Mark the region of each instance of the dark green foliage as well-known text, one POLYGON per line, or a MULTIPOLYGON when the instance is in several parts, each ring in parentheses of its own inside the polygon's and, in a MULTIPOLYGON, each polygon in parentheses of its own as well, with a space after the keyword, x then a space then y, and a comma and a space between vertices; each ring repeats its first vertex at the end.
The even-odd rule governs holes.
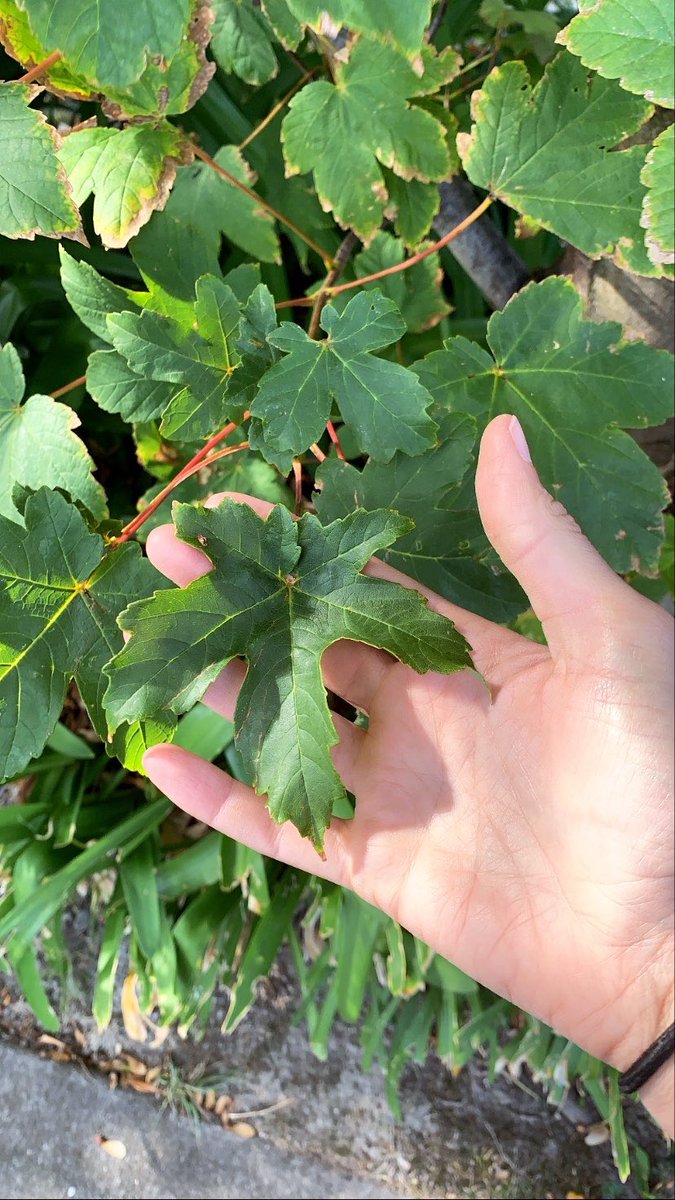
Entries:
POLYGON ((490 417, 506 411, 520 416, 540 474, 616 570, 658 601, 672 588, 672 518, 664 534, 665 485, 628 431, 664 421, 672 406, 672 358, 641 343, 623 341, 620 326, 586 322, 575 287, 554 275, 564 239, 592 256, 611 255, 622 270, 672 276, 672 127, 651 106, 672 106, 671 6, 660 0, 586 2, 559 37, 568 8, 533 1, 436 4, 428 0, 123 0, 0 0, 0 211, 0 726, 0 776, 32 775, 29 802, 0 807, 0 864, 12 883, 0 903, 0 946, 41 1023, 56 1030, 59 1016, 43 985, 36 948, 43 929, 57 971, 68 970, 59 934, 64 907, 85 879, 104 918, 92 1009, 101 1027, 109 1022, 126 933, 141 1007, 185 1029, 203 1024, 220 980, 232 989, 226 1029, 237 1026, 286 937, 291 942, 312 1048, 325 1056, 333 1019, 361 1020, 365 1062, 384 1065, 393 1107, 404 1064, 423 1061, 431 1043, 457 1069, 481 1046, 490 1064, 527 1058, 558 1101, 564 1077, 581 1077, 612 1132, 622 1175, 629 1162, 614 1074, 528 1017, 514 1025, 512 1010, 356 896, 292 872, 215 833, 166 842, 169 805, 138 777, 145 747, 171 737, 259 788, 276 820, 291 820, 320 847, 332 814, 352 811, 329 755, 336 736, 320 674, 320 654, 339 637, 362 638, 421 670, 459 670, 471 660, 452 624, 429 611, 416 593, 361 574, 372 553, 456 603, 527 632, 537 626, 527 600, 486 543, 472 485, 479 438, 490 417), (531 235, 522 254, 536 279, 494 315, 447 247, 422 258, 440 202, 438 183, 461 169, 488 197, 497 227, 531 235), (209 555, 213 571, 185 589, 167 588, 134 544, 171 514, 156 498, 176 487, 176 532, 209 555), (250 669, 233 725, 196 702, 233 655, 246 658, 250 669), (247 492, 275 505, 267 522, 231 501, 209 510, 197 502, 227 489, 247 492), (347 229, 346 260, 325 280, 347 229), (18 80, 37 63, 40 86, 18 80))

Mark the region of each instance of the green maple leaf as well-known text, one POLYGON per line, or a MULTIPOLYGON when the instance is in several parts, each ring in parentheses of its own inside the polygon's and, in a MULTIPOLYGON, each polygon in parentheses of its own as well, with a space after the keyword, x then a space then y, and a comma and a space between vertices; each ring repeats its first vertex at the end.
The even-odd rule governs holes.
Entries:
POLYGON ((395 305, 378 292, 363 292, 351 299, 340 315, 330 303, 322 310, 321 325, 328 337, 321 341, 312 341, 300 327, 288 322, 267 336, 268 343, 286 353, 284 357, 265 373, 250 410, 261 421, 261 448, 286 455, 301 453, 320 437, 330 416, 333 397, 345 421, 350 424, 363 451, 380 460, 389 460, 397 449, 414 456, 433 443, 436 427, 426 410, 432 398, 409 371, 397 364, 377 357, 372 352, 390 345, 402 336, 406 327, 395 305))
POLYGON ((296 50, 303 36, 303 28, 291 11, 287 0, 262 0, 262 8, 279 42, 288 50, 296 50))
MULTIPOLYGON (((40 754, 58 719, 69 681, 74 677, 97 732, 107 741, 108 728, 102 703, 105 680, 102 667, 124 642, 115 619, 132 596, 149 593, 157 577, 136 546, 125 545, 105 555, 102 537, 89 531, 79 511, 57 492, 42 488, 27 497, 23 516, 26 528, 0 515, 0 714, 0 776, 5 779, 22 771, 30 759, 40 754)), ((127 727, 117 736, 120 747, 132 733, 127 727)))
POLYGON ((161 417, 181 390, 167 382, 146 377, 132 370, 123 356, 114 350, 94 351, 89 357, 87 372, 87 391, 103 410, 117 413, 127 422, 147 422, 161 417))
MULTIPOLYGON (((95 351, 89 356, 87 371, 87 390, 100 407, 109 412, 117 412, 126 421, 149 421, 160 416, 167 408, 180 389, 175 385, 134 372, 122 355, 111 349, 95 351)), ((140 313, 147 305, 154 305, 153 312, 171 302, 157 287, 147 294, 120 287, 99 274, 90 264, 76 260, 61 249, 61 280, 69 303, 85 326, 99 338, 113 346, 107 322, 108 316, 118 313, 140 313)), ((193 306, 186 306, 192 319, 193 306)))
POLYGON ((353 46, 348 63, 336 66, 335 84, 320 80, 306 85, 292 100, 281 130, 288 175, 313 171, 316 188, 323 207, 332 211, 339 225, 351 228, 365 241, 381 226, 387 201, 387 191, 381 167, 387 167, 403 179, 427 182, 447 176, 451 162, 443 124, 428 112, 410 103, 413 98, 435 92, 443 82, 455 77, 460 59, 451 49, 436 57, 430 47, 423 53, 424 71, 421 77, 393 47, 362 39, 353 46))
POLYGON ((673 159, 675 148, 675 125, 670 125, 655 141, 647 156, 641 179, 647 190, 643 205, 641 224, 646 231, 645 238, 650 259, 666 274, 673 276, 675 257, 675 173, 673 167, 673 159))
POLYGON ((674 108, 675 76, 675 60, 673 54, 673 41, 675 34, 674 8, 670 0, 609 0, 580 0, 580 12, 558 36, 558 41, 563 44, 587 66, 593 68, 603 77, 619 80, 625 90, 643 95, 649 100, 666 107, 674 108))
MULTIPOLYGON (((164 412, 163 431, 169 437, 179 436, 181 440, 198 440, 229 420, 241 417, 243 411, 236 387, 231 387, 231 379, 240 361, 233 344, 241 316, 238 302, 232 290, 221 280, 212 275, 197 280, 194 310, 194 327, 187 328, 175 319, 147 310, 139 314, 127 312, 112 314, 107 321, 109 335, 117 352, 128 364, 134 374, 145 380, 161 381, 180 386, 167 407, 156 411, 153 415, 164 412)), ((127 405, 125 419, 132 419, 127 405)), ((158 392, 158 405, 163 397, 158 392)), ((117 370, 113 359, 111 367, 117 370)))
POLYGON ((171 60, 178 50, 182 40, 187 34, 192 5, 190 0, 162 0, 161 5, 154 0, 137 0, 126 10, 120 8, 119 0, 18 0, 19 8, 27 13, 32 30, 48 52, 59 50, 73 71, 84 76, 105 91, 109 88, 124 88, 139 78, 150 59, 171 60))
POLYGON ((163 207, 175 178, 177 168, 190 156, 189 144, 180 132, 167 122, 163 121, 156 124, 130 125, 123 129, 105 128, 88 128, 73 132, 64 139, 59 152, 59 157, 66 170, 77 204, 81 205, 93 191, 94 195, 94 227, 106 247, 123 247, 149 219, 155 209, 163 207))
POLYGON ((174 512, 178 536, 204 550, 214 563, 214 570, 183 589, 171 589, 132 606, 121 616, 121 624, 131 635, 128 645, 106 668, 111 680, 105 703, 114 722, 157 714, 179 714, 192 706, 233 656, 244 655, 249 667, 235 713, 236 743, 260 793, 267 793, 270 813, 278 822, 289 820, 321 850, 334 805, 344 797, 344 788, 331 762, 330 749, 337 741, 321 676, 321 658, 326 648, 339 639, 358 640, 385 649, 420 673, 432 669, 448 673, 471 665, 467 646, 450 622, 430 611, 418 593, 359 573, 372 554, 385 547, 410 528, 408 521, 392 512, 356 513, 324 527, 309 513, 296 522, 287 510, 277 505, 264 522, 248 507, 226 499, 216 510, 177 505, 174 512))
POLYGON ((206 0, 188 0, 189 13, 187 27, 174 54, 169 58, 150 58, 139 78, 119 89, 108 84, 101 103, 105 113, 114 120, 126 119, 138 116, 163 116, 185 112, 193 106, 205 91, 216 69, 215 64, 206 59, 206 48, 210 40, 212 11, 206 0))
MULTIPOLYGON (((39 63, 48 58, 49 52, 31 28, 27 13, 19 7, 17 0, 0 0, 0 41, 8 54, 28 68, 39 63)), ((96 92, 91 83, 85 76, 74 72, 64 59, 60 58, 41 72, 40 78, 44 85, 58 95, 65 95, 82 100, 90 100, 95 97, 96 92)))
POLYGON ((318 29, 322 28, 322 19, 326 13, 337 26, 344 25, 355 31, 366 33, 393 43, 410 55, 419 53, 425 30, 430 20, 431 0, 417 0, 413 3, 407 3, 400 0, 287 0, 288 6, 299 21, 318 29))
POLYGON ((126 311, 140 311, 141 294, 113 283, 99 273, 88 263, 76 259, 59 247, 61 281, 69 303, 83 324, 101 340, 110 342, 106 321, 108 314, 126 311))
POLYGON ((458 149, 470 180, 591 256, 614 255, 619 264, 644 275, 657 273, 646 254, 640 220, 644 189, 639 179, 647 150, 642 145, 619 151, 612 148, 641 126, 653 110, 644 101, 626 93, 616 83, 591 75, 570 55, 563 51, 547 68, 540 82, 532 90, 525 64, 513 61, 494 69, 472 100, 473 127, 470 134, 458 135, 458 149))
POLYGON ((414 368, 440 406, 474 415, 481 431, 490 419, 500 413, 515 413, 521 422, 544 485, 565 505, 597 548, 617 571, 656 569, 663 532, 661 511, 668 498, 663 476, 632 439, 619 427, 642 428, 665 421, 672 410, 673 356, 640 342, 622 343, 620 326, 614 323, 596 324, 583 319, 581 298, 572 284, 561 277, 552 277, 541 283, 528 285, 490 319, 486 338, 492 354, 462 337, 449 338, 443 350, 432 353, 414 368))
POLYGON ((43 485, 64 490, 83 505, 97 521, 107 517, 105 493, 93 476, 94 464, 84 444, 74 431, 80 424, 77 414, 67 406, 44 395, 34 395, 23 401, 25 383, 18 355, 11 343, 0 349, 0 460, 2 464, 0 475, 0 512, 18 520, 17 510, 12 500, 13 489, 17 485, 34 489, 43 485))
MULTIPOLYGON (((441 290, 443 274, 439 256, 434 253, 406 270, 362 286, 365 291, 377 289, 394 302, 411 332, 421 332, 434 326, 451 310, 441 290)), ((366 276, 401 264, 407 256, 402 241, 381 230, 367 248, 355 256, 354 265, 356 278, 366 276)))
POLYGON ((32 239, 38 234, 53 237, 66 237, 87 244, 83 234, 79 213, 58 154, 59 140, 55 130, 47 124, 44 114, 27 107, 39 89, 18 83, 0 83, 0 234, 12 238, 32 239))
POLYGON ((236 75, 249 84, 259 85, 268 81, 277 74, 278 65, 272 42, 272 30, 263 12, 254 6, 251 0, 210 0, 215 16, 212 35, 211 48, 218 65, 225 71, 236 75))
MULTIPOLYGON (((119 88, 108 85, 102 98, 99 84, 80 71, 75 70, 70 62, 62 57, 41 72, 40 79, 54 94, 89 101, 101 101, 105 112, 114 119, 144 115, 161 115, 184 112, 193 105, 205 89, 216 65, 206 61, 205 48, 209 38, 208 11, 202 0, 190 0, 190 17, 186 32, 170 60, 148 60, 139 78, 119 88)), ((0 40, 9 54, 28 67, 44 61, 55 47, 47 48, 36 35, 30 24, 27 12, 20 7, 16 0, 0 0, 0 40)))
POLYGON ((428 184, 415 180, 404 180, 385 169, 383 174, 388 195, 387 206, 387 215, 393 220, 395 230, 406 246, 416 247, 429 232, 440 205, 440 192, 437 184, 428 184))
MULTIPOLYGON (((167 209, 168 215, 195 227, 217 254, 223 236, 260 262, 281 262, 280 250, 274 219, 252 199, 220 176, 208 164, 196 163, 179 172, 167 209)), ((215 156, 216 163, 250 188, 256 178, 241 152, 234 146, 223 146, 215 156)))
POLYGON ((386 466, 370 460, 362 471, 335 458, 327 459, 317 471, 316 509, 324 524, 346 515, 356 507, 365 509, 392 508, 415 521, 413 529, 379 554, 384 561, 453 602, 494 621, 509 622, 527 606, 527 600, 511 576, 494 572, 486 560, 488 547, 471 489, 460 486, 472 461, 477 422, 464 413, 444 413, 439 420, 438 445, 413 459, 398 453, 386 466))

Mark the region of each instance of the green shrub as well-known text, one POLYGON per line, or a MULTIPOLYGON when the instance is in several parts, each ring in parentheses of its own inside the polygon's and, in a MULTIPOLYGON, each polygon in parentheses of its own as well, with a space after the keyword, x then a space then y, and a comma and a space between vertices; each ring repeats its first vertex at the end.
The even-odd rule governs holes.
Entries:
MULTIPOLYGON (((179 705, 166 683, 144 685, 153 644, 134 634, 134 651, 121 656, 128 603, 157 594, 153 611, 164 612, 163 585, 139 547, 151 526, 169 518, 169 494, 192 505, 218 489, 245 491, 279 505, 277 530, 296 532, 286 509, 316 512, 302 524, 328 561, 334 556, 327 525, 357 520, 387 560, 452 601, 539 636, 521 591, 490 550, 481 527, 472 488, 477 440, 491 415, 515 411, 524 426, 538 469, 614 568, 658 600, 666 593, 673 563, 662 512, 668 497, 660 474, 625 431, 664 422, 672 403, 672 359, 641 343, 625 343, 618 325, 587 323, 574 285, 553 273, 564 242, 642 276, 673 276, 670 4, 636 1, 634 20, 616 0, 605 0, 571 21, 569 7, 535 0, 394 4, 371 0, 197 0, 102 1, 85 16, 73 0, 0 0, 0 37, 5 47, 0 88, 0 574, 0 776, 29 780, 22 803, 0 807, 0 940, 6 960, 45 1029, 59 1027, 39 970, 37 941, 58 974, 67 968, 60 922, 75 888, 87 881, 104 925, 92 1008, 101 1027, 110 1020, 123 940, 130 934, 128 993, 163 1022, 199 1030, 220 980, 232 989, 225 1031, 239 1023, 286 939, 296 966, 311 1045, 324 1056, 334 1018, 361 1023, 365 1065, 382 1062, 394 1110, 402 1068, 434 1050, 454 1070, 481 1048, 492 1072, 525 1060, 556 1102, 578 1080, 610 1124, 621 1177, 630 1169, 615 1073, 490 993, 356 896, 276 864, 214 832, 195 837, 138 773, 145 747, 172 738, 266 790, 276 819, 290 819, 320 847, 331 814, 350 806, 329 765, 330 716, 320 680, 313 681, 323 783, 319 790, 280 766, 295 744, 271 734, 273 711, 263 705, 258 738, 248 737, 196 703, 224 660, 221 647, 182 667, 202 680, 179 705), (508 262, 513 300, 489 317, 485 267, 468 275, 449 247, 472 224, 493 249, 497 274, 508 262), (462 175, 476 191, 468 216, 448 230, 439 182, 462 175), (623 20, 620 53, 610 29, 623 20)), ((467 659, 460 638, 443 644, 429 615, 429 652, 439 669, 459 669, 467 659)), ((402 592, 396 616, 402 657, 412 600, 402 592)), ((189 635, 197 605, 190 591, 179 616, 189 635)), ((189 534, 194 511, 184 506, 176 519, 189 534)), ((251 631, 230 652, 247 654, 251 631)))

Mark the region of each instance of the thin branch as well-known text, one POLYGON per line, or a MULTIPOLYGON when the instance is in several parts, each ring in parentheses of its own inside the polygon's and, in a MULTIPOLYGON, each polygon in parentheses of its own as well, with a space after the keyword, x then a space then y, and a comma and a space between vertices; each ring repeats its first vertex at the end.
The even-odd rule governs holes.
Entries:
POLYGON ((56 399, 72 391, 86 383, 86 375, 82 375, 59 388, 50 394, 51 398, 56 399))
POLYGON ((454 77, 456 79, 467 73, 491 58, 493 53, 492 49, 491 50, 470 61, 461 68, 454 77))
POLYGON ((308 336, 315 340, 319 337, 321 313, 328 297, 328 289, 337 282, 359 241, 355 234, 350 230, 343 239, 336 253, 333 264, 328 272, 326 278, 314 298, 311 317, 308 329, 308 336))
MULTIPOLYGON (((219 444, 233 432, 237 428, 239 423, 232 421, 220 431, 209 439, 204 446, 189 462, 184 470, 195 464, 202 463, 204 459, 208 456, 213 448, 219 444)), ((251 415, 247 410, 243 415, 242 421, 249 419, 251 415)))
POLYGON ((326 425, 326 429, 331 440, 336 448, 337 456, 340 460, 345 461, 345 456, 343 452, 337 432, 332 421, 329 420, 326 425))
POLYGON ((16 81, 23 84, 27 84, 32 82, 39 78, 43 73, 60 60, 62 56, 61 52, 57 50, 53 52, 34 66, 16 81))
POLYGON ((240 152, 244 149, 258 136, 286 105, 298 90, 314 75, 321 69, 318 65, 304 74, 293 86, 274 106, 269 112, 238 146, 240 152))
POLYGON ((222 167, 196 143, 192 141, 192 147, 196 156, 204 162, 220 176, 254 201, 276 219, 290 229, 321 257, 328 269, 332 266, 333 261, 330 255, 288 217, 270 204, 257 193, 249 188, 229 172, 222 167))
POLYGON ((295 307, 309 307, 313 305, 315 300, 315 296, 306 296, 274 303, 276 310, 295 307))
POLYGON ((325 289, 330 297, 407 269, 439 251, 459 236, 477 220, 489 208, 493 201, 492 196, 486 196, 472 212, 444 236, 428 247, 399 264, 393 266, 335 287, 325 289))
POLYGON ((199 458, 186 465, 146 507, 140 514, 125 526, 119 535, 111 540, 110 545, 114 546, 125 543, 134 535, 172 492, 183 482, 198 471, 209 467, 218 460, 248 448, 248 441, 244 441, 234 446, 227 447, 206 458, 199 458))
POLYGON ((469 90, 478 88, 492 68, 492 61, 494 50, 489 52, 476 59, 465 67, 455 76, 455 80, 489 60, 490 65, 485 73, 479 78, 470 79, 461 86, 444 96, 444 101, 448 104, 457 99, 469 90))
POLYGON ((428 28, 427 35, 427 40, 430 44, 439 30, 442 23, 445 17, 448 6, 448 0, 440 0, 435 14, 428 28))
POLYGON ((302 465, 299 459, 294 458, 292 467, 294 478, 295 504, 295 515, 300 515, 302 504, 302 465))

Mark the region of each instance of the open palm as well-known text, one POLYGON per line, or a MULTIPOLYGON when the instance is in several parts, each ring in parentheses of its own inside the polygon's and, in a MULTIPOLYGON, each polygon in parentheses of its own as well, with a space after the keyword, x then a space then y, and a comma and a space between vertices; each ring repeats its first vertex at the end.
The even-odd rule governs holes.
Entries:
MULTIPOLYGON (((325 863, 291 825, 276 826, 252 790, 178 747, 155 747, 144 762, 154 782, 182 808, 250 846, 353 889, 477 979, 530 1010, 599 1056, 624 1069, 671 1021, 672 991, 672 696, 671 691, 672 621, 665 612, 633 591, 610 570, 559 506, 551 501, 526 458, 519 428, 500 416, 483 437, 477 482, 481 515, 490 540, 527 592, 548 636, 548 647, 538 645, 427 593, 434 609, 452 618, 473 647, 474 661, 489 687, 473 674, 419 676, 380 651, 350 642, 332 646, 323 659, 326 686, 369 715, 368 731, 335 717, 340 741, 334 752, 335 764, 358 803, 353 821, 335 821, 326 836, 325 863)), ((152 532, 147 551, 155 565, 181 586, 210 568, 204 555, 178 541, 169 525, 152 532)), ((245 667, 233 661, 206 694, 206 703, 231 718, 245 667)), ((368 572, 419 587, 374 559, 368 572)), ((249 500, 263 515, 270 506, 249 500)))

